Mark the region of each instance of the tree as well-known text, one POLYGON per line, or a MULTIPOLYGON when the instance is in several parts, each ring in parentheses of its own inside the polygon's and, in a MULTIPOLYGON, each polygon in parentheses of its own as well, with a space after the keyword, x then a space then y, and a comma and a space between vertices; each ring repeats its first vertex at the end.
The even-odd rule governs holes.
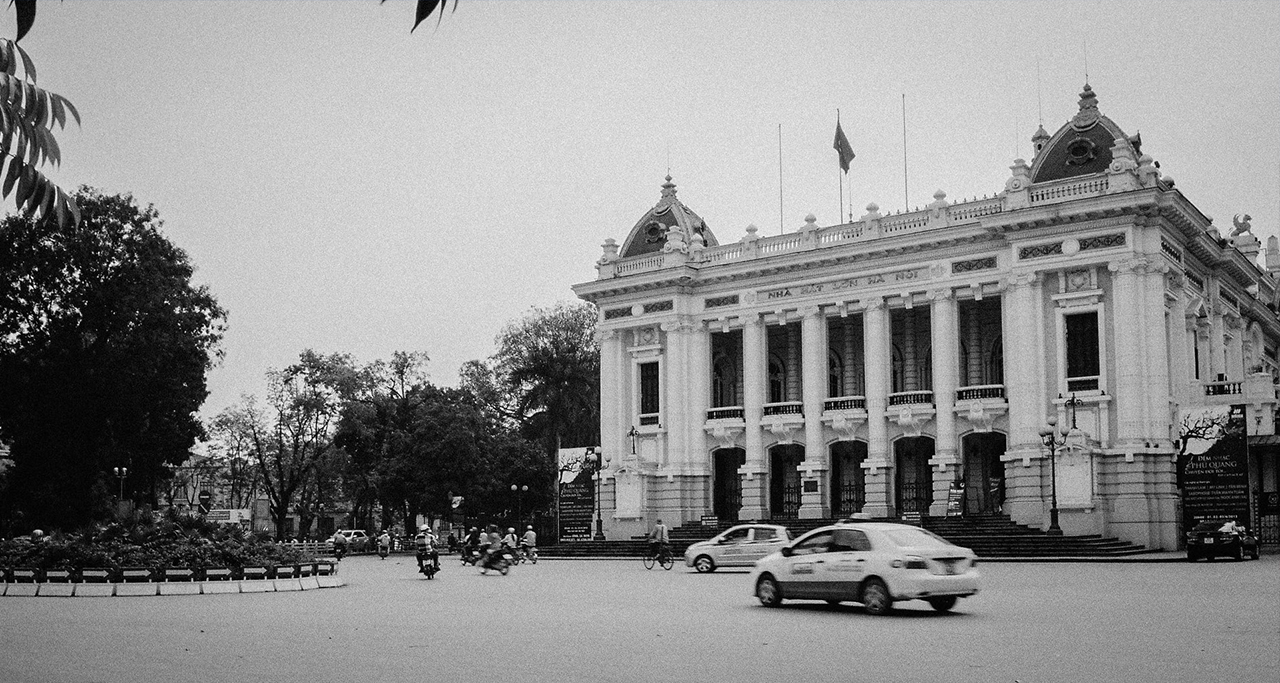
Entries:
POLYGON ((301 354, 298 362, 282 370, 269 370, 266 406, 261 408, 253 396, 244 397, 240 406, 224 412, 229 430, 249 442, 276 529, 276 539, 284 540, 288 517, 299 494, 311 481, 334 447, 333 436, 343 402, 356 388, 359 379, 350 357, 344 354, 321 355, 307 349, 301 354))
POLYGON ((8 216, 0 227, 0 329, 0 440, 11 444, 14 501, 27 513, 25 525, 63 528, 89 521, 102 506, 101 492, 116 493, 118 482, 110 475, 112 466, 128 466, 127 490, 154 502, 158 482, 168 477, 167 465, 181 464, 203 430, 195 413, 207 396, 205 375, 217 357, 226 315, 208 289, 191 285, 193 268, 186 253, 165 238, 158 212, 152 207, 140 208, 130 195, 109 195, 84 187, 75 195, 84 213, 79 225, 60 225, 26 216, 8 216))
POLYGON ((588 303, 561 303, 549 308, 536 308, 520 320, 507 325, 496 339, 497 351, 491 360, 493 370, 515 399, 515 411, 528 437, 540 441, 547 453, 553 456, 559 447, 597 445, 599 437, 600 355, 598 342, 595 338, 596 308, 588 303))
POLYGON ((207 426, 210 458, 218 467, 216 477, 228 496, 226 508, 248 508, 257 497, 261 481, 253 454, 253 444, 248 434, 237 429, 236 408, 228 408, 217 415, 207 426))

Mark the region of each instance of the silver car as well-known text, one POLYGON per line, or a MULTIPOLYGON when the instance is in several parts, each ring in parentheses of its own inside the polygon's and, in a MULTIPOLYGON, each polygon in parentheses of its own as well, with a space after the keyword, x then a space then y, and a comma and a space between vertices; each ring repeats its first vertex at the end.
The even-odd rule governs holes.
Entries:
POLYGON ((887 522, 842 523, 817 529, 755 564, 751 584, 758 600, 765 606, 776 607, 785 599, 824 600, 832 604, 848 601, 861 602, 869 614, 878 615, 889 613, 895 601, 917 599, 926 600, 936 611, 945 612, 954 607, 958 598, 976 594, 979 589, 977 558, 972 550, 954 545, 923 528, 887 522))
POLYGON ((701 573, 711 572, 720 567, 750 567, 758 560, 777 551, 790 542, 791 536, 786 527, 772 524, 744 524, 733 527, 706 541, 698 542, 689 546, 684 555, 685 564, 701 573))

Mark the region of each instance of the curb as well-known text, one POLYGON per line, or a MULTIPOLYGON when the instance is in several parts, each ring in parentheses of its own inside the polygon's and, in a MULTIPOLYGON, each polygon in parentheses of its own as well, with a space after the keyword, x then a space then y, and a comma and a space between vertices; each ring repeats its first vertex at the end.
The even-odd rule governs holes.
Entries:
POLYGON ((0 583, 0 596, 11 597, 123 597, 181 595, 201 595, 280 592, 292 592, 342 587, 346 584, 339 576, 322 576, 296 579, 146 583, 0 583))

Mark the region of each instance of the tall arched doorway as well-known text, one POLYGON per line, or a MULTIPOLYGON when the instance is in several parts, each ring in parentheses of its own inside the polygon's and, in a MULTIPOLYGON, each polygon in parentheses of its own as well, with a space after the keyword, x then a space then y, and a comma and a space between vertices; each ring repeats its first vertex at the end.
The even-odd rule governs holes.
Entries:
POLYGON ((713 478, 713 512, 721 521, 738 522, 742 496, 741 480, 738 469, 745 461, 745 450, 739 448, 717 449, 713 454, 714 469, 713 478))
POLYGON ((999 456, 1004 454, 1006 447, 1006 437, 1002 433, 971 433, 962 438, 965 490, 964 510, 966 514, 987 514, 999 512, 1003 504, 1004 492, 1004 465, 999 456))
POLYGON ((860 441, 842 441, 834 443, 831 447, 831 466, 832 516, 838 518, 846 517, 861 511, 866 500, 865 473, 862 464, 867 454, 867 443, 860 441))
POLYGON ((933 495, 933 487, 931 469, 928 461, 934 454, 934 439, 927 437, 902 437, 894 442, 896 468, 895 477, 895 490, 898 513, 918 512, 927 516, 933 495))
POLYGON ((804 447, 796 444, 774 446, 770 451, 770 516, 775 519, 794 519, 798 517, 801 500, 801 490, 800 475, 796 467, 804 460, 804 447))

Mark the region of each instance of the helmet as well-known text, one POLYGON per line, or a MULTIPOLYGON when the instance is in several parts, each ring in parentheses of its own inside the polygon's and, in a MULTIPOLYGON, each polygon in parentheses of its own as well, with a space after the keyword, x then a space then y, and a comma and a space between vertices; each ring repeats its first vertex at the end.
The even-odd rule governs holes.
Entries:
POLYGON ((418 529, 420 532, 424 532, 428 530, 429 526, 425 524, 418 526, 418 529))
POLYGON ((527 528, 529 530, 533 530, 533 526, 532 525, 528 525, 527 528))
POLYGON ((515 529, 513 528, 508 528, 508 533, 514 533, 515 529))

